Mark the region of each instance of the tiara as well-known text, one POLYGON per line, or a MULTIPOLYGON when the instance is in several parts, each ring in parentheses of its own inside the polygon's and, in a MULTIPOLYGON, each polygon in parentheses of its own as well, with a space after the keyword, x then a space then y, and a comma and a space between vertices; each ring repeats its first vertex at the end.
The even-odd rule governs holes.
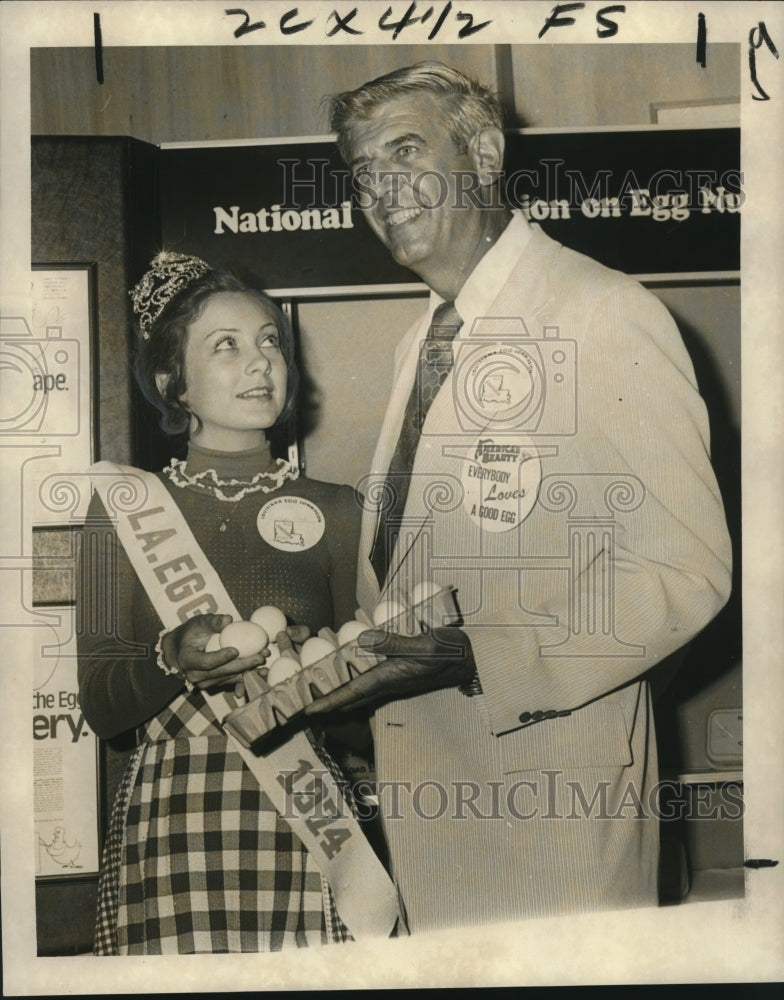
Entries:
POLYGON ((138 318, 142 336, 146 340, 150 339, 151 328, 171 299, 192 282, 212 269, 209 265, 198 257, 180 254, 168 251, 161 251, 151 262, 150 268, 129 293, 132 301, 133 309, 138 318))

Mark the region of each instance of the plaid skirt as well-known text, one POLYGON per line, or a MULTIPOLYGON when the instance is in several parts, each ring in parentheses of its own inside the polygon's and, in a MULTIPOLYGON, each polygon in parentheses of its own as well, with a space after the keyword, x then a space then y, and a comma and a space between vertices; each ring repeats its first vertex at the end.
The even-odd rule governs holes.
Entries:
MULTIPOLYGON (((198 692, 179 697, 146 726, 144 741, 133 754, 116 797, 105 842, 99 885, 94 952, 98 955, 262 952, 352 940, 336 913, 330 888, 300 840, 281 819, 198 692)), ((314 742, 314 747, 333 773, 337 767, 314 742)))

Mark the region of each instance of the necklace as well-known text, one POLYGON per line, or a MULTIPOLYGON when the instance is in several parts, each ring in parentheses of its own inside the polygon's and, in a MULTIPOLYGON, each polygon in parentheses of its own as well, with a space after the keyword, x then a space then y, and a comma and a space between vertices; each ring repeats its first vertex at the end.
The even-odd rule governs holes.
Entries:
POLYGON ((285 481, 298 479, 300 471, 282 459, 277 459, 277 470, 273 472, 259 472, 249 481, 233 479, 221 480, 214 469, 208 469, 193 475, 188 474, 186 460, 172 459, 170 464, 163 471, 175 486, 197 490, 232 505, 227 514, 221 517, 218 530, 224 533, 241 500, 247 496, 258 492, 267 493, 273 492, 281 487, 285 481))
POLYGON ((226 516, 222 517, 219 523, 218 530, 221 532, 225 532, 232 517, 239 504, 243 498, 241 494, 233 503, 231 508, 226 516))

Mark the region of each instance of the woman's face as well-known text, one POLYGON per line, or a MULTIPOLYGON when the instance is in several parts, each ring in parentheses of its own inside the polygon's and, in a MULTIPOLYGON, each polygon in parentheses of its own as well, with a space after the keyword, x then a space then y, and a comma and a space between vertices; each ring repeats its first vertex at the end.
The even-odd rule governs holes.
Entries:
POLYGON ((203 447, 223 451, 239 451, 253 447, 265 439, 264 431, 275 423, 285 404, 287 385, 287 364, 281 348, 281 338, 273 311, 247 292, 224 291, 214 294, 208 301, 201 315, 188 326, 184 362, 186 391, 181 398, 200 419, 202 428, 196 432, 196 421, 192 422, 191 432, 203 447))

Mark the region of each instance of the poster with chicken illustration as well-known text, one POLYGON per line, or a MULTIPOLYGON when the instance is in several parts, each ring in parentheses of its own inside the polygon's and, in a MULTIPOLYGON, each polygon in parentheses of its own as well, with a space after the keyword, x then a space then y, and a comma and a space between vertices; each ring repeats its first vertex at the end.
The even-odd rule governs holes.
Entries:
POLYGON ((87 725, 79 705, 76 663, 76 647, 73 625, 73 607, 47 608, 47 616, 50 620, 48 641, 40 642, 34 664, 32 707, 35 877, 55 877, 94 874, 99 868, 98 846, 97 739, 87 725))

